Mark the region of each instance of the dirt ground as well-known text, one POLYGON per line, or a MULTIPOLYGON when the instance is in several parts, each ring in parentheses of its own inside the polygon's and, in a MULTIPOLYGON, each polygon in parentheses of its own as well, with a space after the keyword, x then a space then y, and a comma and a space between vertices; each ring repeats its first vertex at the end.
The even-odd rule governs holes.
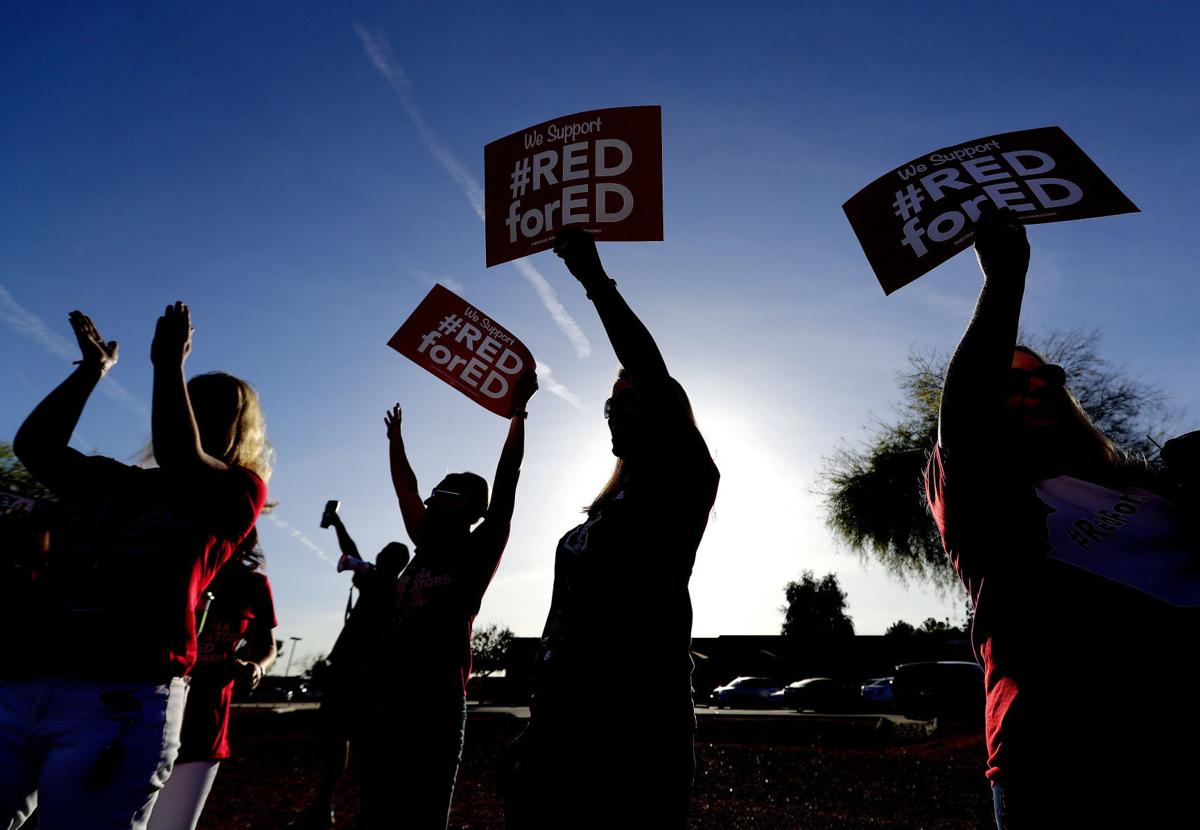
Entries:
MULTIPOLYGON (((698 765, 690 828, 720 830, 791 828, 984 828, 992 826, 990 794, 982 777, 984 753, 981 733, 971 728, 946 728, 932 738, 902 740, 872 731, 850 733, 830 727, 780 729, 776 722, 715 723, 702 720, 696 748, 698 765)), ((273 830, 283 827, 310 799, 315 789, 317 760, 312 741, 317 713, 313 711, 279 712, 240 711, 230 729, 236 758, 223 762, 199 830, 273 830)), ((456 830, 502 830, 503 820, 495 773, 497 754, 520 732, 523 722, 508 715, 471 715, 450 824, 456 830)), ((357 791, 353 766, 334 800, 338 828, 351 828, 357 791)))

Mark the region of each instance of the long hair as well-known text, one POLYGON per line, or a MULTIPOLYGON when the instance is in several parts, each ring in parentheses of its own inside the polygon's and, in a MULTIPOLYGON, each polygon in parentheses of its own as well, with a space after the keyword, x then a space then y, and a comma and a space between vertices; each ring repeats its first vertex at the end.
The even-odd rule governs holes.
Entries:
MULTIPOLYGON (((1070 450, 1086 469, 1103 477, 1111 476, 1140 478, 1144 476, 1153 477, 1144 458, 1120 449, 1094 422, 1068 387, 1064 386, 1062 390, 1065 401, 1069 430, 1070 450)), ((1045 364, 1050 363, 1044 356, 1031 347, 1019 344, 1013 350, 1025 353, 1045 364)))
MULTIPOLYGON (((589 505, 582 510, 590 516, 610 502, 629 480, 629 476, 635 466, 623 458, 618 458, 615 464, 611 476, 589 505)), ((696 426, 695 416, 689 399, 681 384, 672 378, 668 379, 674 390, 680 397, 685 406, 688 418, 692 426, 696 426)), ((631 383, 626 368, 620 367, 618 373, 617 380, 624 380, 631 383)))
POLYGON ((195 376, 188 382, 187 387, 202 446, 205 452, 229 464, 243 467, 252 471, 265 481, 270 478, 273 451, 267 439, 265 417, 257 393, 252 385, 245 381, 223 372, 212 372, 195 376))

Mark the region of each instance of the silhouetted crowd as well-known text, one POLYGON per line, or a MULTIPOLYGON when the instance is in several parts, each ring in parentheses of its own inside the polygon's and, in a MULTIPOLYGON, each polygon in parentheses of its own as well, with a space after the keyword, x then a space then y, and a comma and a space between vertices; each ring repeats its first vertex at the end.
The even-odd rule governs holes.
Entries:
MULTIPOLYGON (((18 829, 34 811, 43 830, 195 828, 222 760, 230 757, 229 712, 235 688, 254 689, 276 657, 274 605, 255 525, 267 502, 271 457, 263 412, 251 384, 221 372, 184 377, 193 334, 188 306, 175 302, 158 318, 152 346, 153 390, 148 468, 75 451, 68 443, 90 395, 117 362, 119 347, 78 310, 68 318, 81 352, 75 370, 28 415, 12 442, 15 455, 50 496, 0 519, 2 667, 0 671, 0 825, 18 829)), ((1192 751, 1200 735, 1191 706, 1200 687, 1195 654, 1200 584, 1200 432, 1168 441, 1155 464, 1123 452, 1099 431, 1071 393, 1067 373, 1017 341, 1030 250, 1024 227, 1011 211, 983 208, 974 244, 984 278, 978 304, 945 374, 937 444, 931 447, 924 487, 943 544, 975 607, 971 637, 985 674, 987 767, 998 828, 1191 826, 1192 751)), ((568 227, 554 248, 591 300, 622 368, 603 407, 616 460, 611 476, 554 551, 554 587, 534 669, 529 725, 504 755, 500 778, 508 828, 686 828, 694 773, 690 575, 717 494, 719 475, 682 385, 671 375, 658 345, 605 271, 589 233, 568 227), (578 704, 599 662, 640 682, 639 698, 585 711, 578 704)), ((318 736, 322 759, 317 797, 288 827, 299 830, 333 827, 333 793, 353 754, 360 776, 359 830, 446 828, 464 740, 472 626, 509 538, 536 375, 529 369, 518 380, 507 432, 491 483, 472 472, 452 473, 422 492, 406 451, 400 404, 384 414, 391 478, 410 548, 394 541, 367 563, 331 502, 320 524, 333 530, 359 596, 326 662, 318 736)))

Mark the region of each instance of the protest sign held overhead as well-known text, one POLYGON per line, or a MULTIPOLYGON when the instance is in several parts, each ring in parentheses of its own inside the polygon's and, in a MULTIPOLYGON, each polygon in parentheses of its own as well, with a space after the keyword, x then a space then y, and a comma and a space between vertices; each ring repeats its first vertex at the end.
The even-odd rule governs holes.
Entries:
POLYGON ((516 379, 527 368, 534 367, 535 363, 529 350, 509 332, 469 303, 438 283, 429 293, 389 341, 388 345, 492 412, 507 418, 511 416, 516 379))
POLYGON ((981 205, 986 202, 1013 210, 1023 224, 1045 223, 1135 212, 1139 210, 1059 127, 1048 127, 995 135, 952 146, 921 156, 870 183, 842 206, 883 289, 887 295, 914 280, 971 245, 981 205))
POLYGON ((565 225, 578 225, 605 241, 663 240, 661 108, 657 106, 635 106, 582 112, 539 124, 485 145, 484 156, 486 265, 490 267, 549 248, 557 232, 565 225))

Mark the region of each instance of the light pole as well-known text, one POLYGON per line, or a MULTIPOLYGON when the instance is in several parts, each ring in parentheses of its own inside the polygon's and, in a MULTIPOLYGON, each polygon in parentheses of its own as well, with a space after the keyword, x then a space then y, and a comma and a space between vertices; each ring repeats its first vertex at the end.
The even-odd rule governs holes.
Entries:
POLYGON ((289 638, 292 641, 288 659, 285 669, 284 676, 290 676, 290 668, 296 645, 296 643, 303 638, 300 637, 293 636, 289 638))

